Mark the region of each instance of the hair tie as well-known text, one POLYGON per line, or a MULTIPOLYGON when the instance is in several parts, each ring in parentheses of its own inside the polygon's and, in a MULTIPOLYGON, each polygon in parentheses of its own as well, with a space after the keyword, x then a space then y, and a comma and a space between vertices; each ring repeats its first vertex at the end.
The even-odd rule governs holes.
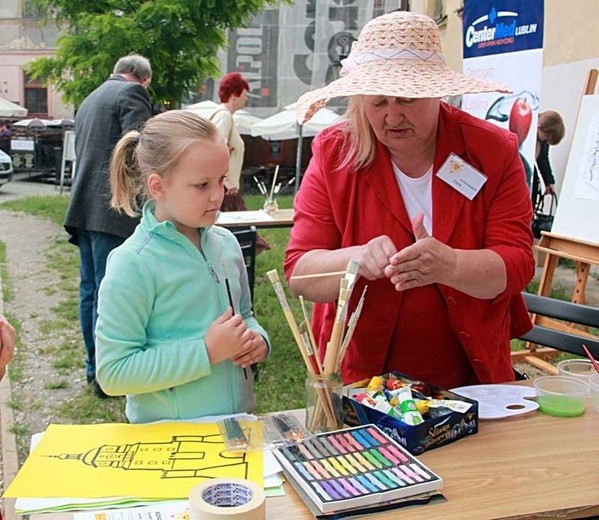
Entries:
POLYGON ((137 146, 140 142, 141 133, 138 133, 136 137, 135 138, 135 145, 137 146))

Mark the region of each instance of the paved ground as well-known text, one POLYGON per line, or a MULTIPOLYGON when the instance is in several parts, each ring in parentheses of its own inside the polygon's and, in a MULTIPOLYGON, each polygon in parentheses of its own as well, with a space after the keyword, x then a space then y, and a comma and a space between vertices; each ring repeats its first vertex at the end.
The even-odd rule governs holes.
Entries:
MULTIPOLYGON (((29 196, 46 195, 59 195, 59 188, 53 184, 40 182, 35 182, 35 177, 31 176, 27 173, 17 173, 12 181, 0 187, 0 203, 7 201, 29 196)), ((69 194, 66 190, 64 193, 69 194)))

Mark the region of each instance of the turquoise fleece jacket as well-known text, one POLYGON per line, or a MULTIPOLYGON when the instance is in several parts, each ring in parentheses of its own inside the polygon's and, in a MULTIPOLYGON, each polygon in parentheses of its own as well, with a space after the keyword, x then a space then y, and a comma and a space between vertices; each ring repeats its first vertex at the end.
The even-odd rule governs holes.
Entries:
POLYGON ((131 423, 143 423, 165 419, 189 419, 208 415, 250 412, 255 408, 252 370, 246 369, 247 379, 242 368, 227 360, 211 367, 208 357, 204 337, 211 323, 224 312, 229 304, 225 281, 228 276, 236 314, 242 315, 248 327, 260 333, 268 343, 268 335, 253 316, 246 269, 238 242, 229 230, 215 226, 201 229, 201 252, 168 221, 158 223, 153 213, 153 203, 149 202, 144 207, 141 221, 131 237, 109 255, 106 271, 99 293, 96 347, 97 380, 108 395, 127 395, 126 414, 131 423))

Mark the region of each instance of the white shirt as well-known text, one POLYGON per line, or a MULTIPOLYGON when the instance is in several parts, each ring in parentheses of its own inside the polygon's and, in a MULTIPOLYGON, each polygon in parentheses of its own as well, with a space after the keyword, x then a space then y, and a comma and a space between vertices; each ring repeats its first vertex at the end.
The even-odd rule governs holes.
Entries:
POLYGON ((408 215, 411 221, 419 212, 425 213, 424 225, 429 235, 433 235, 432 222, 433 215, 432 202, 432 166, 428 169, 424 175, 418 178, 413 178, 406 175, 392 162, 393 168, 398 184, 408 215))

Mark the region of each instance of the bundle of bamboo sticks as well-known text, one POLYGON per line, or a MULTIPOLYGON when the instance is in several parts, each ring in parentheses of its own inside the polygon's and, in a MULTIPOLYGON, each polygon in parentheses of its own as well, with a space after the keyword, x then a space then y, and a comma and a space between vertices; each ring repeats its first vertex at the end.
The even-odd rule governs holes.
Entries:
POLYGON ((282 283, 276 270, 269 271, 267 274, 272 284, 309 374, 313 377, 317 395, 317 399, 308 427, 312 432, 336 429, 340 426, 340 418, 330 391, 328 383, 338 375, 342 361, 350 342, 363 306, 366 288, 363 291, 358 304, 348 321, 347 318, 349 302, 357 277, 358 261, 350 261, 346 271, 331 273, 320 273, 303 276, 313 278, 337 275, 343 275, 340 281, 340 289, 335 320, 330 339, 327 346, 324 363, 320 359, 303 296, 299 297, 302 309, 303 321, 298 325, 286 298, 282 283))

